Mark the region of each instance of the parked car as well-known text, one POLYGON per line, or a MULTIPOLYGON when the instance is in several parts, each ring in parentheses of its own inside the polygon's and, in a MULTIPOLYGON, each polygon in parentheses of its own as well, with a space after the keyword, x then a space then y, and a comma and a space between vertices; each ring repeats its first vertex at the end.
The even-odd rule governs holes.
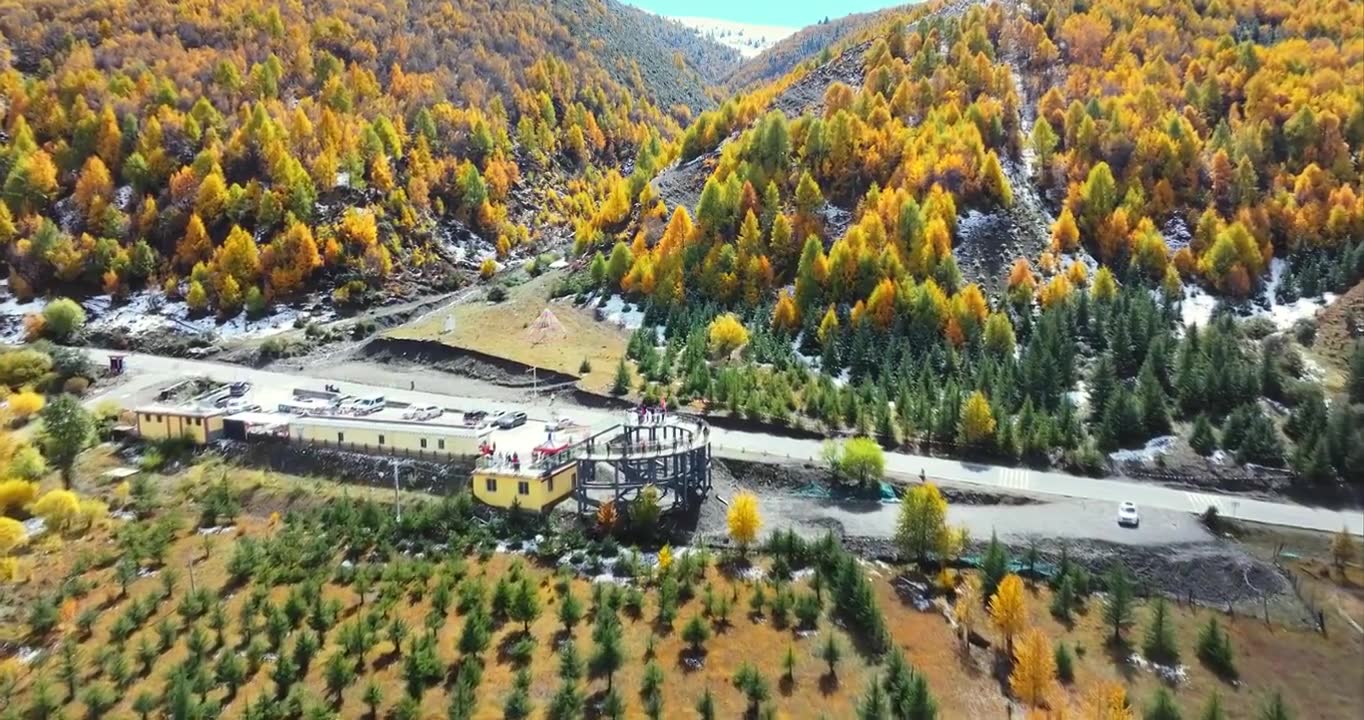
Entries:
POLYGON ((235 398, 226 403, 225 409, 228 414, 233 414, 247 412, 254 412, 262 410, 260 405, 241 398, 235 398))
POLYGON ((569 429, 575 425, 574 421, 570 418, 566 417, 556 417, 545 423, 545 430, 548 432, 557 432, 569 429))
POLYGON ((483 425, 487 420, 488 416, 488 412, 480 410, 470 410, 463 414, 463 424, 470 427, 477 427, 483 425))
POLYGON ((231 397, 243 397, 252 387, 250 382, 241 381, 237 382, 234 382, 229 385, 229 393, 231 397))
POLYGON ((1136 528, 1139 527, 1140 520, 1137 506, 1131 501, 1121 503, 1118 510, 1117 519, 1119 526, 1136 528))
POLYGON ((527 416, 525 412, 519 411, 514 411, 510 412, 505 412, 501 414, 494 420, 494 424, 501 429, 509 429, 524 425, 527 421, 527 416))
POLYGON ((410 420, 425 420, 438 417, 444 413, 441 407, 431 404, 420 404, 418 405, 413 405, 403 412, 403 418, 410 420))
POLYGON ((350 408, 355 415, 368 415, 382 410, 386 405, 386 400, 384 396, 380 395, 375 395, 357 398, 350 403, 350 408))

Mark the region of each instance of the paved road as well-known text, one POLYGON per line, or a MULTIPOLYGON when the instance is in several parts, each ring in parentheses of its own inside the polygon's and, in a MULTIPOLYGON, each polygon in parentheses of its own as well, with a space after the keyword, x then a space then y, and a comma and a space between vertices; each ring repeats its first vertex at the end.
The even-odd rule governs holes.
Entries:
MULTIPOLYGON (((1189 492, 1150 483, 1095 479, 1058 472, 999 466, 889 452, 886 457, 887 473, 906 479, 917 478, 921 471, 932 478, 987 487, 1009 493, 1067 497, 1110 503, 1113 508, 1121 501, 1134 501, 1138 507, 1199 514, 1211 505, 1223 515, 1254 522, 1331 532, 1347 527, 1352 534, 1364 535, 1364 513, 1258 500, 1209 493, 1189 492)), ((552 412, 550 399, 512 402, 462 395, 405 389, 413 379, 423 387, 440 385, 434 374, 424 383, 420 375, 377 372, 368 384, 352 382, 353 372, 337 378, 327 367, 307 368, 307 374, 289 374, 209 361, 172 358, 134 353, 127 355, 127 378, 91 399, 92 405, 110 399, 126 405, 147 401, 152 391, 184 376, 198 375, 224 382, 242 380, 277 391, 294 387, 321 389, 324 383, 339 379, 342 391, 351 394, 381 393, 394 400, 409 403, 434 403, 451 409, 478 408, 492 411, 525 409, 534 421, 548 419, 552 412)), ((713 428, 711 435, 716 454, 721 457, 766 461, 820 462, 822 442, 713 428)), ((593 425, 612 422, 618 413, 574 406, 570 412, 581 423, 593 425)), ((91 357, 103 363, 110 352, 90 349, 91 357)), ((1056 517, 1050 522, 1066 522, 1056 517)))

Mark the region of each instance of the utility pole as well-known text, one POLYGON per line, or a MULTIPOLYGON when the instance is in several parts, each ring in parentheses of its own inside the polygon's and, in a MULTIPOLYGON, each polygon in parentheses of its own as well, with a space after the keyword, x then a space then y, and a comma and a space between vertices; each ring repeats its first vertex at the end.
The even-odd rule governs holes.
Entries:
POLYGON ((399 488, 399 465, 395 462, 393 466, 393 478, 395 498, 395 521, 401 521, 401 510, 399 488))

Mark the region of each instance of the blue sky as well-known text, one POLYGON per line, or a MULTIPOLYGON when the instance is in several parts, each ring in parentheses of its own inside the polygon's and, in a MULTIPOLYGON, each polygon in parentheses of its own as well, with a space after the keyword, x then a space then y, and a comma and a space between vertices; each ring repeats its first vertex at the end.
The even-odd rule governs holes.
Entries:
POLYGON ((754 24, 802 27, 819 21, 826 17, 833 17, 902 4, 910 0, 838 0, 834 3, 827 0, 623 0, 630 4, 663 15, 707 17, 754 24))

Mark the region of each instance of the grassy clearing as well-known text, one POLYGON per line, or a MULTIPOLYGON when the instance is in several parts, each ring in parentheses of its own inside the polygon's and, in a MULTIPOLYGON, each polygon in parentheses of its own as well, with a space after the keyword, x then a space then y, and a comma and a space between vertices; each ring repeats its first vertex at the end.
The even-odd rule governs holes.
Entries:
POLYGON ((625 353, 629 335, 625 330, 594 320, 591 311, 575 307, 569 302, 548 303, 549 290, 564 276, 565 271, 550 271, 507 290, 507 299, 501 303, 471 302, 458 305, 449 313, 437 313, 394 329, 387 334, 391 337, 440 341, 446 344, 582 377, 581 383, 584 388, 603 392, 610 388, 618 362, 625 353), (565 330, 560 337, 549 336, 542 342, 532 345, 532 335, 528 328, 549 307, 565 330), (454 315, 453 330, 445 333, 447 315, 454 315), (585 359, 591 364, 590 372, 580 374, 580 366, 585 359))
MULTIPOLYGON (((472 611, 456 601, 439 611, 442 584, 458 598, 464 585, 480 585, 489 599, 499 579, 523 574, 542 610, 529 625, 529 661, 513 658, 524 629, 513 619, 493 623, 470 718, 502 718, 520 666, 529 669, 531 717, 543 718, 558 687, 558 644, 572 636, 585 663, 593 655, 593 585, 529 557, 489 552, 490 531, 477 523, 431 530, 414 506, 408 529, 400 533, 387 522, 389 493, 239 468, 212 459, 158 480, 160 508, 142 524, 177 515, 181 520, 162 562, 141 561, 146 572, 123 592, 116 575, 125 523, 115 521, 83 537, 37 544, 28 559, 37 571, 22 585, 6 588, 0 636, 49 651, 32 664, 21 666, 7 711, 28 713, 42 687, 65 717, 87 717, 90 688, 109 688, 116 699, 105 717, 135 717, 137 698, 145 694, 160 702, 175 668, 203 667, 208 674, 194 696, 222 709, 220 717, 241 717, 279 698, 293 698, 306 717, 367 717, 365 690, 371 680, 383 689, 378 717, 446 718, 461 662, 460 639, 472 611), (269 612, 258 609, 243 626, 243 606, 256 603, 284 612, 306 592, 310 577, 317 580, 317 599, 303 604, 296 627, 291 624, 278 648, 290 656, 311 626, 322 640, 307 668, 281 697, 274 674, 280 660, 265 655, 233 694, 214 675, 224 656, 251 657, 250 645, 269 641, 269 612), (343 494, 352 499, 373 498, 373 530, 362 548, 346 554, 336 536, 327 534, 337 520, 313 517, 343 494), (211 490, 224 479, 241 506, 230 533, 203 536, 192 529, 211 490), (403 700, 413 641, 431 627, 440 678, 421 688, 415 703, 403 700), (375 628, 337 696, 328 686, 328 658, 344 649, 345 626, 369 623, 375 628), (281 554, 245 579, 233 579, 232 560, 242 546, 281 538, 281 554), (41 639, 32 635, 25 618, 33 605, 62 591, 57 627, 41 639), (583 602, 586 617, 566 634, 557 616, 566 592, 583 602), (61 647, 68 640, 78 647, 75 697, 68 697, 61 647), (121 642, 115 639, 121 618, 140 602, 154 607, 121 642), (196 615, 181 609, 191 594, 191 568, 195 588, 207 591, 207 606, 196 615), (341 567, 344 556, 375 574, 367 586, 341 567), (387 629, 398 618, 409 630, 398 646, 387 629), (145 642, 156 648, 144 673, 137 649, 145 642), (322 562, 306 561, 308 547, 321 536, 322 562), (213 619, 215 605, 224 619, 220 644, 213 619), (167 574, 179 575, 169 595, 162 598, 167 574), (278 575, 298 563, 296 578, 278 575), (80 619, 93 609, 87 633, 80 619), (131 669, 121 684, 119 662, 131 669), (206 646, 194 650, 196 629, 206 646)), ((647 578, 639 612, 621 609, 623 663, 610 682, 623 699, 626 717, 644 717, 647 705, 640 691, 650 659, 663 671, 663 717, 693 717, 696 700, 709 688, 720 719, 743 716, 748 703, 731 679, 743 662, 753 663, 768 681, 777 717, 854 717, 863 692, 886 667, 856 652, 857 641, 835 622, 827 601, 812 634, 776 622, 771 603, 777 586, 761 582, 768 603, 761 614, 750 614, 751 598, 759 586, 709 563, 675 575, 692 574, 691 597, 681 601, 671 626, 659 621, 662 581, 647 578), (713 632, 699 655, 691 651, 682 631, 695 615, 713 632), (845 651, 831 676, 820 652, 831 634, 845 651), (726 622, 705 613, 707 591, 732 605, 726 622), (789 648, 797 661, 791 680, 783 679, 783 661, 789 648)), ((1229 717, 1253 717, 1268 692, 1279 688, 1299 718, 1346 718, 1364 703, 1364 684, 1349 680, 1364 658, 1360 637, 1341 626, 1327 637, 1206 609, 1170 606, 1188 681, 1174 691, 1185 717, 1196 717, 1212 691, 1219 694, 1229 717), (1197 629, 1215 615, 1229 632, 1239 673, 1239 686, 1218 679, 1195 656, 1197 629)), ((1001 660, 992 650, 962 650, 940 608, 919 612, 897 594, 893 580, 899 568, 865 565, 893 644, 926 679, 941 718, 1002 717, 1008 688, 998 675, 1001 660)), ((1075 683, 1060 690, 1076 708, 1087 690, 1104 679, 1124 683, 1135 708, 1146 706, 1160 682, 1151 672, 1132 669, 1110 645, 1097 595, 1068 628, 1048 614, 1052 591, 1041 585, 1027 590, 1029 623, 1076 651, 1075 683)), ((607 677, 590 673, 578 683, 591 718, 606 691, 607 677)), ((1151 609, 1139 603, 1128 641, 1138 648, 1151 609)), ((784 584, 797 596, 812 593, 812 575, 784 584)), ((613 556, 607 544, 578 542, 583 555, 613 556)), ((1003 639, 986 621, 980 632, 999 648, 1003 639)), ((85 466, 93 469, 110 461, 94 455, 85 466)))
MULTIPOLYGON (((1351 718, 1364 703, 1364 684, 1357 682, 1364 655, 1364 640, 1337 623, 1337 632, 1325 636, 1306 630, 1272 625, 1253 617, 1229 617, 1218 609, 1169 605, 1182 663, 1187 667, 1187 681, 1175 690, 1175 698, 1186 718, 1199 716, 1211 693, 1218 693, 1228 718, 1254 717, 1269 692, 1279 689, 1300 718, 1351 718), (1197 658, 1196 642, 1200 630, 1213 616, 1229 635, 1238 673, 1238 683, 1223 681, 1197 658), (1351 671, 1357 681, 1345 681, 1351 671)), ((1038 588, 1030 605, 1031 622, 1055 641, 1062 641, 1085 654, 1076 663, 1076 682, 1067 692, 1077 706, 1085 689, 1100 680, 1121 681, 1127 686, 1129 698, 1139 707, 1145 707, 1162 681, 1152 672, 1139 670, 1126 663, 1127 652, 1139 652, 1152 610, 1149 604, 1139 604, 1135 613, 1136 623, 1126 635, 1130 651, 1119 651, 1110 642, 1111 629, 1104 624, 1101 599, 1091 598, 1086 612, 1077 616, 1069 629, 1050 615, 1051 591, 1038 588)))

